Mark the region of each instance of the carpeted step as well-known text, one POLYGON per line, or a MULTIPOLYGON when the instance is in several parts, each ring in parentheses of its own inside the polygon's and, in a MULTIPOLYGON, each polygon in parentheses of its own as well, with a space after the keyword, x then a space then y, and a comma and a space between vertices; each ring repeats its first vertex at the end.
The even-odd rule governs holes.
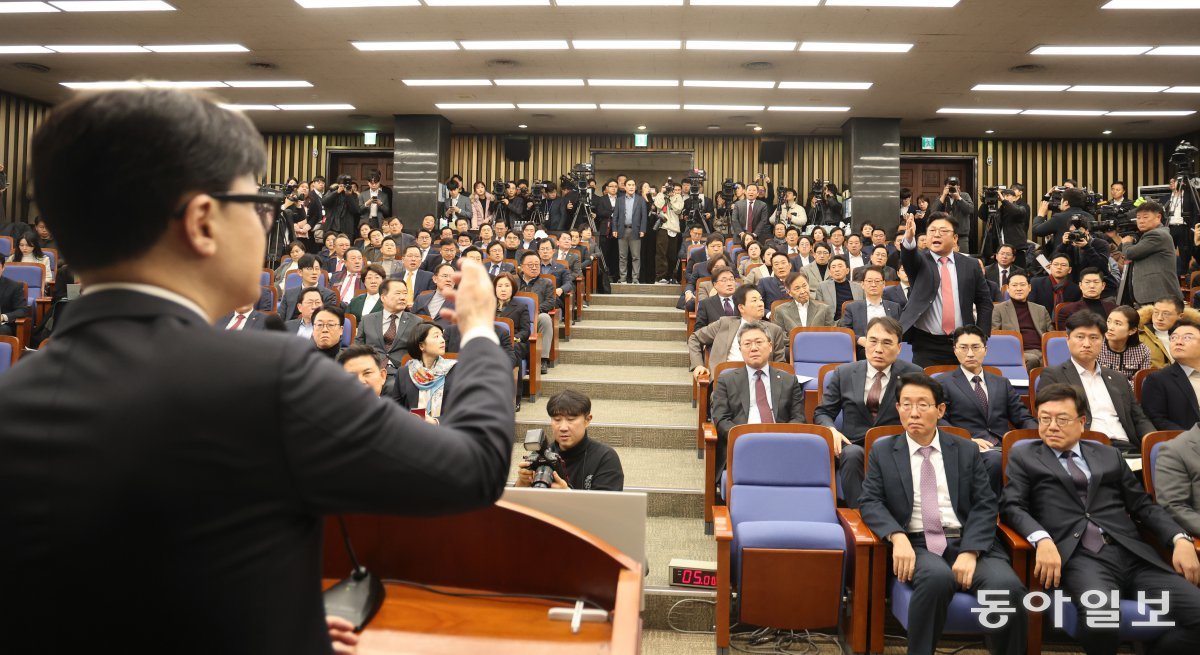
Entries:
POLYGON ((541 379, 542 391, 548 396, 567 389, 574 389, 594 399, 600 398, 617 400, 634 399, 664 402, 691 403, 692 379, 686 368, 671 368, 648 366, 618 366, 567 364, 559 364, 541 379))
POLYGON ((595 294, 590 303, 591 307, 604 306, 614 306, 654 307, 674 309, 678 300, 678 295, 654 295, 632 294, 595 294))
MULTIPOLYGON (((602 399, 593 399, 592 404, 593 419, 588 434, 614 447, 628 448, 695 449, 696 410, 687 404, 633 400, 629 401, 602 399)), ((517 414, 516 437, 523 440, 526 430, 534 428, 549 429, 549 419, 545 409, 548 396, 541 396, 537 402, 524 402, 521 412, 517 414)))
POLYGON ((662 321, 634 320, 603 320, 592 318, 573 327, 573 339, 623 340, 628 342, 645 341, 670 341, 685 343, 687 338, 686 325, 682 320, 662 321))
MULTIPOLYGON (((611 295, 621 295, 625 294, 642 295, 668 295, 675 294, 676 298, 681 291, 680 285, 650 284, 630 284, 620 283, 618 284, 612 284, 611 295)), ((606 294, 596 294, 595 297, 598 297, 606 294)))
POLYGON ((626 320, 663 322, 665 324, 672 323, 676 325, 682 324, 686 318, 683 311, 670 307, 618 306, 599 306, 595 304, 584 309, 583 316, 584 320, 615 321, 622 321, 626 320))
POLYGON ((686 344, 682 342, 672 342, 666 341, 649 343, 620 340, 575 339, 571 342, 559 343, 559 363, 619 366, 639 366, 688 367, 688 358, 686 344))

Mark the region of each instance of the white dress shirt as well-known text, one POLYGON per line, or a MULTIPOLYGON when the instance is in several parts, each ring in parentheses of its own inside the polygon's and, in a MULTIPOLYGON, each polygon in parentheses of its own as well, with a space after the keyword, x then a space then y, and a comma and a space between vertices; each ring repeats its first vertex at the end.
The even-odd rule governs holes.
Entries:
MULTIPOLYGON (((958 529, 962 527, 954 511, 950 497, 944 463, 940 449, 940 433, 935 435, 930 445, 933 449, 929 458, 934 470, 937 482, 937 500, 944 529, 958 529)), ((923 532, 921 488, 921 469, 925 458, 917 451, 923 446, 906 434, 905 437, 910 455, 910 462, 914 494, 913 492, 912 514, 907 526, 907 532, 923 532)))
POLYGON ((799 318, 800 326, 807 327, 807 316, 809 303, 802 303, 793 301, 796 306, 799 318))
POLYGON ((1113 440, 1130 441, 1121 423, 1113 401, 1101 373, 1101 368, 1098 363, 1094 365, 1094 370, 1088 371, 1081 366, 1073 357, 1072 362, 1080 377, 1088 402, 1092 417, 1091 429, 1103 433, 1113 440))
POLYGON ((767 398, 768 405, 771 409, 773 415, 775 410, 772 399, 771 388, 770 368, 769 364, 762 369, 756 369, 746 365, 746 369, 748 377, 749 395, 749 408, 747 422, 749 424, 756 424, 765 423, 761 419, 757 404, 756 385, 755 374, 761 370, 763 373, 763 381, 767 398))
POLYGON ((974 391, 975 386, 973 378, 977 376, 980 378, 980 387, 982 388, 985 398, 989 398, 990 403, 990 397, 988 393, 984 371, 981 370, 979 373, 972 373, 964 367, 960 366, 960 369, 966 377, 968 383, 973 391, 974 391))
POLYGON ((746 322, 743 318, 740 323, 737 330, 735 332, 735 337, 732 341, 731 349, 728 355, 727 361, 735 361, 740 362, 744 360, 740 351, 740 345, 736 336, 746 324, 746 322))
POLYGON ((846 254, 851 272, 855 269, 868 265, 864 257, 861 252, 856 256, 848 253, 846 254))
POLYGON ((1197 398, 1198 402, 1200 402, 1200 370, 1194 369, 1190 367, 1180 364, 1180 366, 1192 387, 1193 391, 1197 398))
POLYGON ((864 299, 866 306, 868 323, 873 319, 886 316, 886 312, 882 303, 882 299, 875 303, 873 303, 868 299, 864 299))
POLYGON ((380 298, 379 294, 368 294, 364 294, 365 296, 362 312, 364 317, 371 312, 379 301, 380 298))

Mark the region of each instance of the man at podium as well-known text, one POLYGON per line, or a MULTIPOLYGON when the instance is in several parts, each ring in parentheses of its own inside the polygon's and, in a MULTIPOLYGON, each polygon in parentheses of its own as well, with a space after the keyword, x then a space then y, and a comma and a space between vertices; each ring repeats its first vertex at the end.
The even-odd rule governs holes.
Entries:
POLYGON ((301 339, 263 331, 213 331, 213 319, 256 300, 267 234, 274 225, 276 200, 255 182, 266 165, 261 136, 248 119, 203 97, 178 91, 141 89, 80 96, 55 107, 32 140, 36 200, 65 257, 84 281, 84 292, 55 331, 53 343, 0 378, 6 420, 0 423, 0 581, 0 624, 7 652, 65 653, 117 649, 124 653, 330 653, 332 648, 321 595, 321 557, 324 516, 337 513, 448 514, 490 506, 501 495, 508 472, 513 421, 511 365, 495 338, 493 289, 481 264, 465 262, 451 317, 462 328, 461 382, 440 427, 427 424, 365 386, 301 339), (88 194, 61 193, 63 187, 85 179, 95 183, 88 194))

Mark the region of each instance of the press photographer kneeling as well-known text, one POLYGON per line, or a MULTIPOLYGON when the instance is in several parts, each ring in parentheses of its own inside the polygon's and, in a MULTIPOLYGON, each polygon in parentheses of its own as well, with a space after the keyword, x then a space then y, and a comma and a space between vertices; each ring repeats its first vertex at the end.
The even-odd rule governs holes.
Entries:
POLYGON ((587 429, 592 419, 590 398, 578 392, 568 389, 552 396, 547 403, 547 412, 550 417, 550 435, 546 435, 539 429, 529 431, 525 438, 526 458, 518 463, 519 468, 515 487, 547 487, 561 489, 623 491, 624 475, 620 460, 615 450, 606 444, 589 438, 587 429))

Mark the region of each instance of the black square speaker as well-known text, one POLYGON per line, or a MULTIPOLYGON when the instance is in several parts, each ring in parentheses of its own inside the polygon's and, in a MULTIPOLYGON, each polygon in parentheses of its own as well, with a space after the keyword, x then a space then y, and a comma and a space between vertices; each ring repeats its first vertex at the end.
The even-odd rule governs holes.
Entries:
POLYGON ((786 145, 784 141, 764 141, 760 143, 759 163, 779 164, 784 161, 786 145))
POLYGON ((528 138, 514 137, 506 137, 504 140, 504 151, 506 160, 511 161, 529 161, 531 153, 531 145, 528 138))

